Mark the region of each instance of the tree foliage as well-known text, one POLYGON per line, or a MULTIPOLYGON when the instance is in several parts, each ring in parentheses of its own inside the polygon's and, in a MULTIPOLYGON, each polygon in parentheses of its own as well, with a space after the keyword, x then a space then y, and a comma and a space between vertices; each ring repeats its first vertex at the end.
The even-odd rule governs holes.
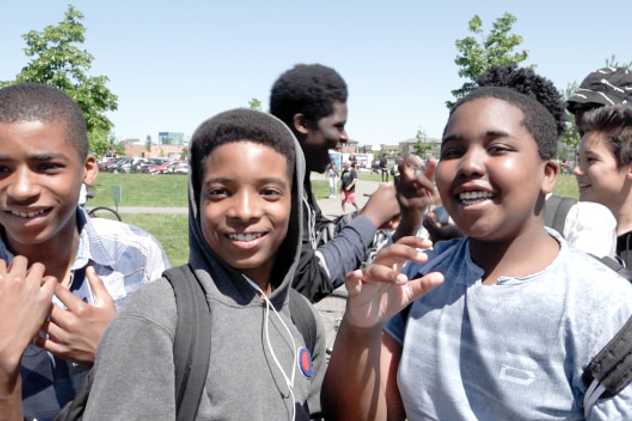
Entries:
POLYGON ((422 158, 426 158, 426 156, 432 149, 432 145, 427 142, 427 136, 425 132, 422 128, 419 128, 415 136, 416 142, 414 146, 414 153, 422 158))
MULTIPOLYGON (((77 102, 84 113, 90 142, 91 149, 97 154, 103 149, 113 124, 104 113, 118 109, 118 98, 105 86, 109 80, 105 75, 91 76, 89 74, 94 57, 83 48, 86 30, 82 23, 83 16, 78 9, 69 4, 63 20, 56 25, 48 25, 41 31, 33 30, 23 35, 26 45, 24 51, 29 60, 28 64, 17 74, 15 82, 34 82, 48 84, 61 89, 77 102)), ((14 82, 3 82, 6 85, 14 82)))
POLYGON ((627 62, 619 62, 614 54, 613 54, 605 59, 605 63, 606 67, 611 67, 626 68, 630 70, 632 70, 632 60, 626 63, 627 62))
MULTIPOLYGON (((475 86, 475 79, 494 66, 524 62, 528 57, 528 50, 517 51, 517 47, 523 42, 522 36, 511 32, 513 26, 517 19, 508 12, 493 22, 491 31, 487 34, 484 33, 482 19, 477 15, 473 16, 468 23, 468 29, 473 35, 457 40, 456 45, 458 52, 455 62, 458 67, 458 75, 468 80, 460 88, 450 91, 456 100, 468 94, 475 86)), ((454 101, 447 101, 446 105, 450 108, 454 105, 454 101)))
POLYGON ((254 97, 250 99, 248 104, 249 108, 254 110, 261 111, 262 111, 262 103, 258 98, 254 98, 254 97))

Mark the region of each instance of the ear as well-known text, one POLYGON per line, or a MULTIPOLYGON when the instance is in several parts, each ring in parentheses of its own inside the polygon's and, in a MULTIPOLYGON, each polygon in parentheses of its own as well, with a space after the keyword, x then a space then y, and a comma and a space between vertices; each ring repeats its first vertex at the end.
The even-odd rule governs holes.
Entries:
POLYGON ((632 181, 632 163, 630 163, 625 166, 626 179, 629 181, 632 181))
POLYGON ((94 182, 98 173, 98 167, 96 159, 93 155, 88 155, 84 162, 84 172, 83 183, 91 186, 94 182))
POLYGON ((305 117, 302 113, 296 113, 293 118, 293 122, 294 130, 298 133, 299 133, 303 135, 307 135, 308 134, 310 130, 307 125, 307 121, 305 117))
POLYGON ((545 194, 552 193, 555 187, 557 176, 560 170, 558 162, 554 160, 548 160, 543 163, 544 175, 542 183, 542 190, 545 194))

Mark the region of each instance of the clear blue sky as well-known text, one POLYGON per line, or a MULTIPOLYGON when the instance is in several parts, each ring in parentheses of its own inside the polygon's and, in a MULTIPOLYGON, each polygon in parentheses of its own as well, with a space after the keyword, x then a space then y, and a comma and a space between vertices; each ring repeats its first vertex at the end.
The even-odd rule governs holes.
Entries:
MULTIPOLYGON (((359 1, 163 1, 112 0, 107 2, 80 0, 73 3, 85 16, 87 31, 86 49, 95 56, 91 74, 106 74, 110 79, 109 87, 119 98, 119 110, 110 114, 117 137, 144 137, 150 133, 155 140, 158 131, 181 131, 189 135, 206 118, 225 109, 246 105, 252 97, 260 98, 267 109, 270 86, 278 75, 295 64, 319 62, 336 68, 346 80, 350 88, 348 129, 350 136, 364 144, 394 143, 414 136, 419 126, 432 136, 439 137, 448 116, 444 103, 450 97, 450 90, 461 85, 454 59, 456 55, 455 40, 467 35, 467 20, 476 13, 482 18, 486 28, 507 10, 518 18, 514 31, 524 37, 523 47, 529 51, 528 64, 536 64, 538 72, 550 78, 561 88, 603 65, 606 57, 615 54, 619 61, 632 61, 632 0, 613 0, 605 3, 560 0, 502 1, 395 1, 387 2, 359 1)), ((0 0, 0 80, 10 80, 26 63, 21 35, 32 29, 39 30, 62 19, 67 3, 60 1, 0 0)))

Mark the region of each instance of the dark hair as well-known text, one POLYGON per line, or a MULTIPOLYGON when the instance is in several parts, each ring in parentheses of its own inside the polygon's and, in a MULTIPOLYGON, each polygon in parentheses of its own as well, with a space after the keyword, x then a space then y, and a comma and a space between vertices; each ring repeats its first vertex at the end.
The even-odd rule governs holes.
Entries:
POLYGON ((476 80, 478 87, 465 97, 459 100, 451 110, 450 115, 460 106, 475 99, 492 97, 503 100, 519 108, 524 114, 524 126, 537 143, 540 157, 545 160, 554 158, 557 151, 557 142, 564 129, 564 105, 560 94, 551 81, 537 74, 528 68, 519 68, 515 65, 508 65, 493 68, 476 80))
POLYGON ((595 109, 584 115, 582 121, 582 128, 585 133, 593 131, 606 134, 608 146, 616 158, 617 164, 619 168, 632 162, 632 106, 628 105, 618 104, 619 105, 606 106, 595 109))
POLYGON ((303 114, 307 121, 313 124, 317 123, 320 119, 333 113, 334 102, 346 103, 348 95, 347 86, 343 78, 332 68, 318 64, 297 64, 291 69, 282 74, 273 84, 270 96, 270 113, 279 118, 294 131, 293 122, 294 114, 303 114))
POLYGON ((196 129, 191 141, 191 153, 190 162, 192 173, 196 175, 194 179, 194 187, 196 194, 198 194, 206 160, 214 149, 224 144, 241 141, 246 141, 266 145, 287 158, 288 176, 293 177, 296 158, 294 139, 291 133, 283 123, 267 114, 244 108, 231 110, 221 113, 205 121, 196 129))
POLYGON ((88 151, 88 145, 86 125, 81 109, 69 96, 59 89, 41 84, 27 83, 13 85, 0 89, 0 123, 10 123, 31 121, 60 122, 64 124, 66 140, 76 148, 82 160, 86 158, 88 151))

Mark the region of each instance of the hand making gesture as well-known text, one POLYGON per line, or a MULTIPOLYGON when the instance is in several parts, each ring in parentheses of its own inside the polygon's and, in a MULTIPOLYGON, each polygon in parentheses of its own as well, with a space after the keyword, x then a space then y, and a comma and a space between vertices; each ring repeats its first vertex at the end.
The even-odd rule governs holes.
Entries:
POLYGON ((400 272, 402 266, 407 260, 423 263, 427 260, 427 256, 421 250, 432 246, 431 242, 414 237, 404 237, 394 244, 380 251, 373 263, 364 269, 354 271, 347 274, 346 285, 349 295, 345 317, 346 323, 357 328, 374 328, 383 324, 409 304, 443 282, 443 275, 437 272, 433 272, 416 279, 409 280, 404 274, 400 272))
POLYGON ((114 317, 116 312, 113 300, 92 266, 88 266, 86 270, 86 277, 94 295, 94 305, 86 303, 59 284, 55 287, 55 294, 67 308, 63 309, 58 306, 53 306, 50 319, 44 326, 42 330, 46 335, 37 337, 36 344, 41 347, 64 359, 89 363, 94 361, 97 347, 105 329, 114 317))

